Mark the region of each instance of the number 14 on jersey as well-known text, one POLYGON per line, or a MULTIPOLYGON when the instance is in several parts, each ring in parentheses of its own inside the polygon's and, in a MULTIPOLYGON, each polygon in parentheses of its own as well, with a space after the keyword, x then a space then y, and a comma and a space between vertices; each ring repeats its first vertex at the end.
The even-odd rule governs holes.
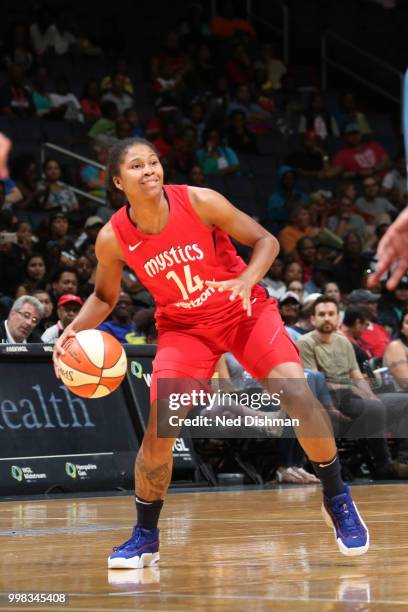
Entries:
POLYGON ((180 290, 182 295, 183 299, 188 300, 190 295, 196 291, 200 291, 204 288, 204 283, 198 275, 194 275, 194 277, 192 277, 190 265, 185 265, 184 268, 184 283, 178 274, 174 271, 169 271, 166 275, 166 279, 172 279, 176 284, 180 290))

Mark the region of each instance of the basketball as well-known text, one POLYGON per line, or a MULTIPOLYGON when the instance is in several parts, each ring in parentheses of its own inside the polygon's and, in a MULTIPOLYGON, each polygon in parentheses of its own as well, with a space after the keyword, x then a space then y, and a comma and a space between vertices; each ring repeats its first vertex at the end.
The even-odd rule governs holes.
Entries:
POLYGON ((125 352, 121 344, 112 335, 100 330, 91 329, 81 331, 64 347, 65 353, 59 358, 60 376, 67 388, 76 395, 89 398, 100 398, 113 392, 121 383, 126 373, 127 361, 125 352))

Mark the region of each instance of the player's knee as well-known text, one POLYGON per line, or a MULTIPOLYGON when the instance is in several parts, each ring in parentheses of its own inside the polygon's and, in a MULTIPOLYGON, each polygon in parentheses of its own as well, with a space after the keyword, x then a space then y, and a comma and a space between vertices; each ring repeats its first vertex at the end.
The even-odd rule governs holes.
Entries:
POLYGON ((172 455, 172 451, 175 439, 171 438, 158 438, 153 431, 150 435, 147 431, 143 440, 142 447, 143 454, 144 458, 149 460, 150 462, 161 461, 164 457, 172 455))

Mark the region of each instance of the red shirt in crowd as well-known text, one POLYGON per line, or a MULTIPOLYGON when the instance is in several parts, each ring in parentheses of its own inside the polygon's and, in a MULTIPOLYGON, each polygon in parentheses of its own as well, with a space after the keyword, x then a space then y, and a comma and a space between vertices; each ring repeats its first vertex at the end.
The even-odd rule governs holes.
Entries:
POLYGON ((384 327, 374 322, 370 322, 368 326, 362 335, 361 338, 365 344, 369 347, 374 357, 382 357, 387 346, 391 342, 391 337, 384 327))
POLYGON ((371 169, 380 163, 385 158, 385 151, 377 142, 370 142, 368 143, 363 143, 357 147, 347 147, 338 151, 333 160, 333 165, 337 167, 341 167, 344 171, 357 173, 371 169))

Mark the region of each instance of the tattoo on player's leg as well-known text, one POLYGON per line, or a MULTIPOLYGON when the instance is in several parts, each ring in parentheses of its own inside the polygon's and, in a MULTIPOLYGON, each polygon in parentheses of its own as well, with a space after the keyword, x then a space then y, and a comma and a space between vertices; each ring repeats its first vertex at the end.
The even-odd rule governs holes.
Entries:
POLYGON ((171 461, 163 464, 152 469, 147 465, 145 463, 142 453, 139 453, 136 463, 136 486, 138 494, 145 499, 162 499, 167 491, 171 476, 171 461))

